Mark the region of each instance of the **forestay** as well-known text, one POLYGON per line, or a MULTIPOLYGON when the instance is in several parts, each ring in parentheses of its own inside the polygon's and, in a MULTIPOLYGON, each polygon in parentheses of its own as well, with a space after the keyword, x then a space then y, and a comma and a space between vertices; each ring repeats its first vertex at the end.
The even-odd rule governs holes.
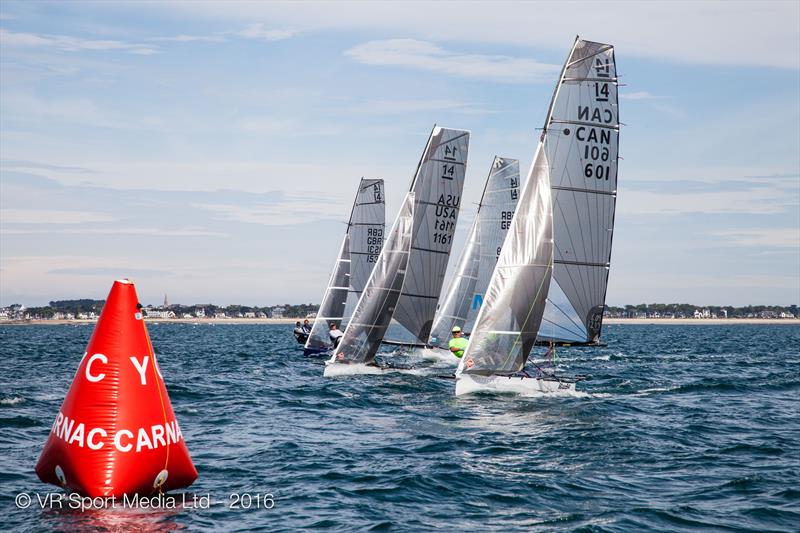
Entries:
POLYGON ((475 218, 457 266, 456 273, 451 281, 443 301, 436 315, 429 345, 447 348, 452 327, 459 326, 467 333, 471 332, 498 258, 518 201, 520 188, 519 161, 514 159, 495 157, 490 170, 475 218))
POLYGON ((522 193, 487 289, 468 347, 459 365, 457 376, 462 373, 484 375, 508 374, 522 369, 536 340, 545 304, 552 271, 553 247, 552 210, 548 163, 540 142, 531 171, 522 193))
POLYGON ((358 301, 349 324, 330 362, 367 363, 372 362, 389 325, 404 282, 411 248, 415 206, 414 199, 414 192, 409 192, 406 197, 369 278, 358 301))
POLYGON ((319 350, 331 348, 329 333, 330 324, 334 323, 340 328, 349 321, 350 316, 380 253, 383 241, 385 218, 384 182, 380 179, 366 179, 362 178, 354 202, 344 238, 326 290, 307 342, 304 348, 319 350))
POLYGON ((610 263, 617 185, 619 124, 617 78, 613 45, 577 40, 563 70, 543 133, 544 151, 550 166, 550 181, 552 186, 555 248, 553 279, 539 340, 599 342, 610 263))
POLYGON ((393 317, 403 331, 398 340, 420 345, 426 344, 429 338, 448 263, 460 207, 470 134, 466 131, 435 127, 429 139, 410 189, 415 193, 413 241, 411 248, 405 282, 393 317))

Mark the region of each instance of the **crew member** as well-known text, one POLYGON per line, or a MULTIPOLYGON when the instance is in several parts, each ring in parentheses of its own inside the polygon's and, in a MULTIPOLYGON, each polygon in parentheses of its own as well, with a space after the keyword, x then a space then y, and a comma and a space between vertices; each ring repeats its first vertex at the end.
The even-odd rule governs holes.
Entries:
POLYGON ((451 330, 453 337, 449 342, 449 349, 456 357, 461 358, 463 355, 468 343, 468 340, 462 336, 462 331, 460 327, 456 326, 451 330))
POLYGON ((311 333, 312 329, 312 327, 308 319, 305 319, 302 326, 303 331, 307 334, 307 335, 311 333))
POLYGON ((330 328, 329 335, 335 349, 338 345, 343 335, 342 331, 338 329, 336 323, 331 323, 330 328))
POLYGON ((298 343, 305 344, 308 337, 308 333, 303 328, 300 321, 297 321, 294 328, 293 333, 298 343))

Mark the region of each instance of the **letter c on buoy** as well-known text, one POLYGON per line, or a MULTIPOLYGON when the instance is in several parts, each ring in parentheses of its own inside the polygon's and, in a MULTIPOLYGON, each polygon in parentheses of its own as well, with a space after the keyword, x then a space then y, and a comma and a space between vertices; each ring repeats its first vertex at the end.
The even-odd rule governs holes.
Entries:
POLYGON ((106 356, 100 353, 92 355, 87 362, 85 372, 86 379, 91 382, 98 382, 105 378, 105 373, 100 373, 96 375, 91 374, 91 366, 95 359, 99 359, 103 364, 107 364, 108 360, 106 356))
POLYGON ((88 447, 93 450, 99 450, 104 446, 102 441, 98 443, 94 441, 94 437, 99 434, 103 438, 107 437, 106 431, 102 428, 94 428, 89 431, 86 442, 88 447))
POLYGON ((133 439, 133 434, 131 431, 124 429, 118 431, 115 435, 114 440, 114 444, 117 450, 121 452, 127 452, 131 450, 133 445, 129 443, 123 446, 121 443, 121 439, 122 435, 126 435, 129 439, 133 439))

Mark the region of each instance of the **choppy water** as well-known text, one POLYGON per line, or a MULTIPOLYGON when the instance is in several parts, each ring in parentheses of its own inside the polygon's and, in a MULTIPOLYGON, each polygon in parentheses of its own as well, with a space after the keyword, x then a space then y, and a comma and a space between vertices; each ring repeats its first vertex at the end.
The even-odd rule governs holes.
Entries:
POLYGON ((592 375, 575 397, 530 398, 478 396, 454 399, 452 382, 430 376, 444 371, 323 379, 320 362, 303 358, 286 326, 238 325, 161 325, 149 327, 175 410, 200 477, 189 492, 212 497, 210 509, 81 512, 15 508, 15 495, 56 490, 39 483, 33 468, 90 336, 93 326, 29 326, 0 328, 0 501, 4 529, 31 531, 82 527, 94 530, 282 530, 313 529, 356 530, 639 531, 646 530, 797 531, 800 526, 800 326, 611 326, 604 332, 607 348, 561 349, 558 361, 561 371, 592 375), (225 504, 234 492, 273 493, 274 509, 232 510, 225 504))

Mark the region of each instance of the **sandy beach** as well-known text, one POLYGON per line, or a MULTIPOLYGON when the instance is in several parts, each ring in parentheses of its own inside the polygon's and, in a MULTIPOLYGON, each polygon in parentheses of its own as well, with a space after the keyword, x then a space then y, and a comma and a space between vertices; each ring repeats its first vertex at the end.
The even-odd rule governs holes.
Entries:
MULTIPOLYGON (((638 318, 608 318, 603 321, 604 325, 647 325, 651 324, 662 325, 735 325, 739 324, 758 325, 800 325, 800 319, 762 319, 750 318, 738 319, 734 318, 728 319, 694 319, 688 318, 680 319, 638 318)), ((167 319, 150 318, 145 321, 150 325, 173 324, 220 325, 251 324, 277 324, 290 325, 301 319, 292 318, 268 319, 247 318, 205 319, 187 319, 183 318, 167 319)), ((93 324, 97 320, 79 320, 42 320, 4 321, 0 322, 0 326, 5 325, 66 325, 93 324)))

